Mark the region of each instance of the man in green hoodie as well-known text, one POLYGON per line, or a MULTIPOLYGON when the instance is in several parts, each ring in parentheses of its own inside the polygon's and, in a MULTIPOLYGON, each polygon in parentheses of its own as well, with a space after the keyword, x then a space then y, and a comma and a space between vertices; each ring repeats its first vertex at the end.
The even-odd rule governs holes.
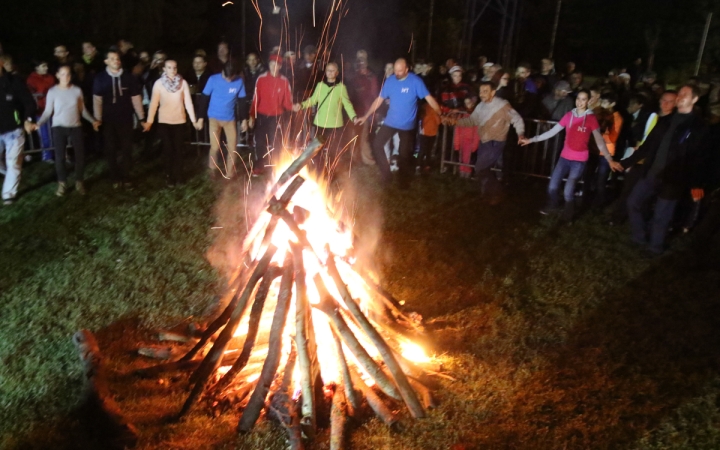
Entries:
POLYGON ((346 86, 338 80, 339 68, 335 62, 329 62, 326 67, 324 79, 318 83, 310 98, 293 106, 295 112, 317 105, 317 111, 313 123, 317 130, 317 134, 323 136, 326 140, 320 159, 315 160, 316 170, 322 169, 325 173, 331 173, 339 161, 340 141, 344 124, 343 119, 343 108, 352 122, 357 123, 357 116, 350 100, 346 86))

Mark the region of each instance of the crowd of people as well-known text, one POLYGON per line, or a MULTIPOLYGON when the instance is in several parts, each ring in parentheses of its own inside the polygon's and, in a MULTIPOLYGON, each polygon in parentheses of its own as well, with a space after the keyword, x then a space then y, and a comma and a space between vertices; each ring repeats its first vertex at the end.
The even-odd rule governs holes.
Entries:
POLYGON ((312 162, 317 170, 331 176, 351 154, 343 151, 352 137, 358 159, 377 166, 384 184, 392 183, 395 168, 400 189, 408 188, 415 174, 431 172, 437 158, 436 143, 440 127, 448 127, 461 164, 460 176, 479 180, 482 199, 493 206, 505 200, 503 185, 493 169, 501 164, 513 126, 513 147, 530 145, 560 135, 562 144, 550 180, 545 214, 558 214, 570 224, 577 215, 575 198, 582 179, 582 194, 600 209, 611 204, 609 221, 614 225, 629 218, 633 240, 655 255, 664 251, 667 232, 679 215, 696 221, 703 198, 714 191, 707 216, 711 228, 717 228, 719 178, 717 140, 720 112, 715 90, 701 92, 696 78, 671 91, 651 72, 642 72, 639 59, 627 68, 613 69, 589 85, 574 63, 568 63, 563 74, 549 58, 541 59, 538 71, 523 61, 513 72, 480 56, 474 67, 464 67, 452 58, 440 65, 401 58, 374 74, 366 50, 358 51, 352 64, 342 66, 318 55, 317 47, 308 44, 300 55, 274 47, 265 58, 254 52, 246 55, 244 64, 234 57, 228 42, 220 42, 211 58, 202 50, 195 51, 189 70, 181 76, 177 61, 163 52, 138 51, 125 38, 101 54, 91 42, 82 43, 80 58, 75 60, 65 45, 55 46, 52 60, 33 60, 33 72, 26 77, 19 74, 10 55, 0 53, 0 145, 4 153, 2 198, 6 206, 17 200, 26 135, 33 134, 44 151, 41 159, 55 162, 58 182, 56 196, 68 193, 66 148, 71 141, 76 193, 85 195, 84 172, 86 154, 103 150, 114 188, 132 189, 133 129, 144 131, 146 152, 159 140, 168 187, 182 182, 182 154, 191 129, 209 131, 208 173, 214 178, 230 179, 239 176, 238 129, 249 146, 251 175, 262 176, 275 164, 282 145, 301 145, 317 135, 325 141, 323 153, 312 162), (541 119, 557 123, 545 133, 526 138, 526 119, 541 119))

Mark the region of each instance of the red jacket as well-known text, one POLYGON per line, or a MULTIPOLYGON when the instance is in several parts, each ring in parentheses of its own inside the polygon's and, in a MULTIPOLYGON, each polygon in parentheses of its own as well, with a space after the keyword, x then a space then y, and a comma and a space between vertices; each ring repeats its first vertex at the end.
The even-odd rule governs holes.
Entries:
POLYGON ((37 113, 41 114, 44 110, 46 103, 46 96, 49 89, 55 85, 55 77, 48 74, 44 75, 40 75, 36 72, 32 72, 28 77, 26 83, 28 88, 35 98, 37 102, 38 108, 37 113))
POLYGON ((250 110, 250 116, 256 118, 258 113, 267 116, 276 116, 280 115, 285 111, 292 111, 292 96, 289 81, 285 76, 280 75, 273 77, 269 71, 259 76, 256 81, 255 90, 250 110))

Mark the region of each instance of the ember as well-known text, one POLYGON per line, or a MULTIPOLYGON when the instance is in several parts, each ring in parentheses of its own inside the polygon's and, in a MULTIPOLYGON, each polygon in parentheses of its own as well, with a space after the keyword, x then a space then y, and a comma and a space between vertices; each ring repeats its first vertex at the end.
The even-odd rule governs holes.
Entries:
POLYGON ((265 209, 245 239, 242 250, 245 256, 242 266, 232 279, 226 297, 227 307, 206 329, 195 346, 178 361, 141 370, 147 376, 178 368, 195 369, 190 379, 191 391, 178 416, 183 417, 203 398, 212 408, 239 407, 242 411, 238 426, 240 432, 250 431, 263 411, 287 429, 291 448, 302 448, 306 439, 314 439, 318 428, 330 427, 330 448, 342 448, 347 417, 360 417, 364 399, 377 416, 391 427, 397 420, 392 408, 402 402, 414 418, 421 418, 434 403, 430 391, 423 383, 430 372, 426 364, 432 362, 418 342, 424 338, 419 315, 404 312, 399 302, 379 286, 368 273, 358 268, 354 257, 352 231, 333 210, 321 181, 313 180, 305 166, 322 148, 322 142, 315 140, 286 168, 269 191, 265 209))

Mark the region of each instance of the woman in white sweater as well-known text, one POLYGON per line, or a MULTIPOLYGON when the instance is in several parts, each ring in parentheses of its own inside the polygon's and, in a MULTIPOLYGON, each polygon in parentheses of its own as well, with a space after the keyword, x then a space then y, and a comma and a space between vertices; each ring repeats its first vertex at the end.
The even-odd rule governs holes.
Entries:
POLYGON ((195 129, 201 129, 202 125, 196 120, 195 114, 188 84, 178 73, 176 60, 166 60, 164 67, 164 74, 157 80, 153 86, 147 121, 143 126, 145 132, 149 131, 158 111, 158 132, 163 145, 163 158, 166 171, 167 186, 172 187, 179 182, 182 166, 181 153, 186 130, 186 123, 188 115, 195 129))
POLYGON ((49 90, 46 97, 46 107, 35 127, 39 127, 52 117, 52 133, 55 152, 55 163, 58 180, 57 196, 64 196, 67 189, 67 177, 65 165, 65 153, 69 138, 75 151, 75 160, 76 190, 80 195, 85 195, 84 177, 85 157, 84 140, 81 123, 81 117, 92 123, 95 128, 100 124, 86 109, 81 89, 71 84, 71 68, 67 65, 61 65, 58 69, 56 74, 59 84, 49 90))

